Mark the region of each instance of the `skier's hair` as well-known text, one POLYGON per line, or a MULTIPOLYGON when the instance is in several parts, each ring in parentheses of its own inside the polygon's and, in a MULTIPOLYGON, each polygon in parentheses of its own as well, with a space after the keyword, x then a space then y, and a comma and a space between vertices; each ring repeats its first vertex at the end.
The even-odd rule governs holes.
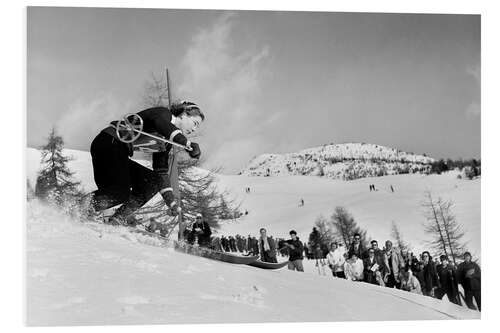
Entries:
POLYGON ((201 117, 202 121, 204 121, 205 117, 203 113, 200 109, 195 103, 186 101, 179 101, 181 102, 176 102, 174 103, 169 107, 170 111, 174 116, 178 117, 184 113, 189 116, 197 116, 201 117))

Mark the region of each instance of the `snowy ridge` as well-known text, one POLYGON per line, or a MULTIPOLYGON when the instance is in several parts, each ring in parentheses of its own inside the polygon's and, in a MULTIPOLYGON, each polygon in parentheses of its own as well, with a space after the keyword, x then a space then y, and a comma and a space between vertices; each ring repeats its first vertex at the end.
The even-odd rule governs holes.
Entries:
POLYGON ((309 148, 295 153, 279 154, 262 154, 251 160, 248 166, 240 172, 242 175, 255 176, 311 175, 320 176, 336 179, 350 180, 367 177, 413 173, 427 173, 430 169, 430 165, 435 159, 422 155, 418 155, 379 145, 360 143, 345 143, 324 145, 320 147, 309 148))

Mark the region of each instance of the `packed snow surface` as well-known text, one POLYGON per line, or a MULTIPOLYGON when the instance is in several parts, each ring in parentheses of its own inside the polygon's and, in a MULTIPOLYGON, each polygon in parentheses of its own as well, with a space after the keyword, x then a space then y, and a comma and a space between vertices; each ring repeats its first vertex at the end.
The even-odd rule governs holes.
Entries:
POLYGON ((257 322, 333 321, 445 319, 464 319, 479 318, 479 313, 447 302, 405 292, 323 276, 294 272, 283 269, 276 271, 263 270, 249 266, 229 264, 175 252, 170 248, 161 247, 148 237, 132 233, 125 228, 79 222, 35 200, 28 203, 27 236, 27 324, 36 326, 55 325, 159 324, 172 323, 234 323, 257 322))

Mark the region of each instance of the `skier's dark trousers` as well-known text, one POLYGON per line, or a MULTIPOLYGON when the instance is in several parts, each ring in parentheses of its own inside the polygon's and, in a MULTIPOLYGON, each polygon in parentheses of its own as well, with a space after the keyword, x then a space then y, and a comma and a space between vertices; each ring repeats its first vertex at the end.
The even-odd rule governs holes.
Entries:
POLYGON ((140 207, 152 198, 159 190, 162 180, 158 173, 141 165, 130 159, 132 147, 109 134, 105 132, 101 132, 92 142, 91 149, 94 177, 98 189, 94 193, 94 208, 98 211, 106 209, 125 202, 127 202, 131 211, 140 207))

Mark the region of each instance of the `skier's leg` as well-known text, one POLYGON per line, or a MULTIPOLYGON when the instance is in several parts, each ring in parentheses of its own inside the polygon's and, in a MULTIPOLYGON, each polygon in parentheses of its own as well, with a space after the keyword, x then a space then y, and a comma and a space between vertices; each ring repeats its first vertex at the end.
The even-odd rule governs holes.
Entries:
POLYGON ((128 149, 126 145, 106 133, 100 133, 93 141, 91 146, 92 166, 93 164, 94 179, 98 189, 92 193, 91 198, 93 208, 97 211, 103 210, 119 204, 127 200, 130 192, 131 182, 129 164, 128 149))
POLYGON ((161 180, 158 174, 134 161, 129 160, 129 165, 131 177, 132 189, 131 193, 127 202, 117 209, 115 213, 112 217, 112 219, 117 220, 121 223, 130 215, 149 201, 158 191, 161 180))

